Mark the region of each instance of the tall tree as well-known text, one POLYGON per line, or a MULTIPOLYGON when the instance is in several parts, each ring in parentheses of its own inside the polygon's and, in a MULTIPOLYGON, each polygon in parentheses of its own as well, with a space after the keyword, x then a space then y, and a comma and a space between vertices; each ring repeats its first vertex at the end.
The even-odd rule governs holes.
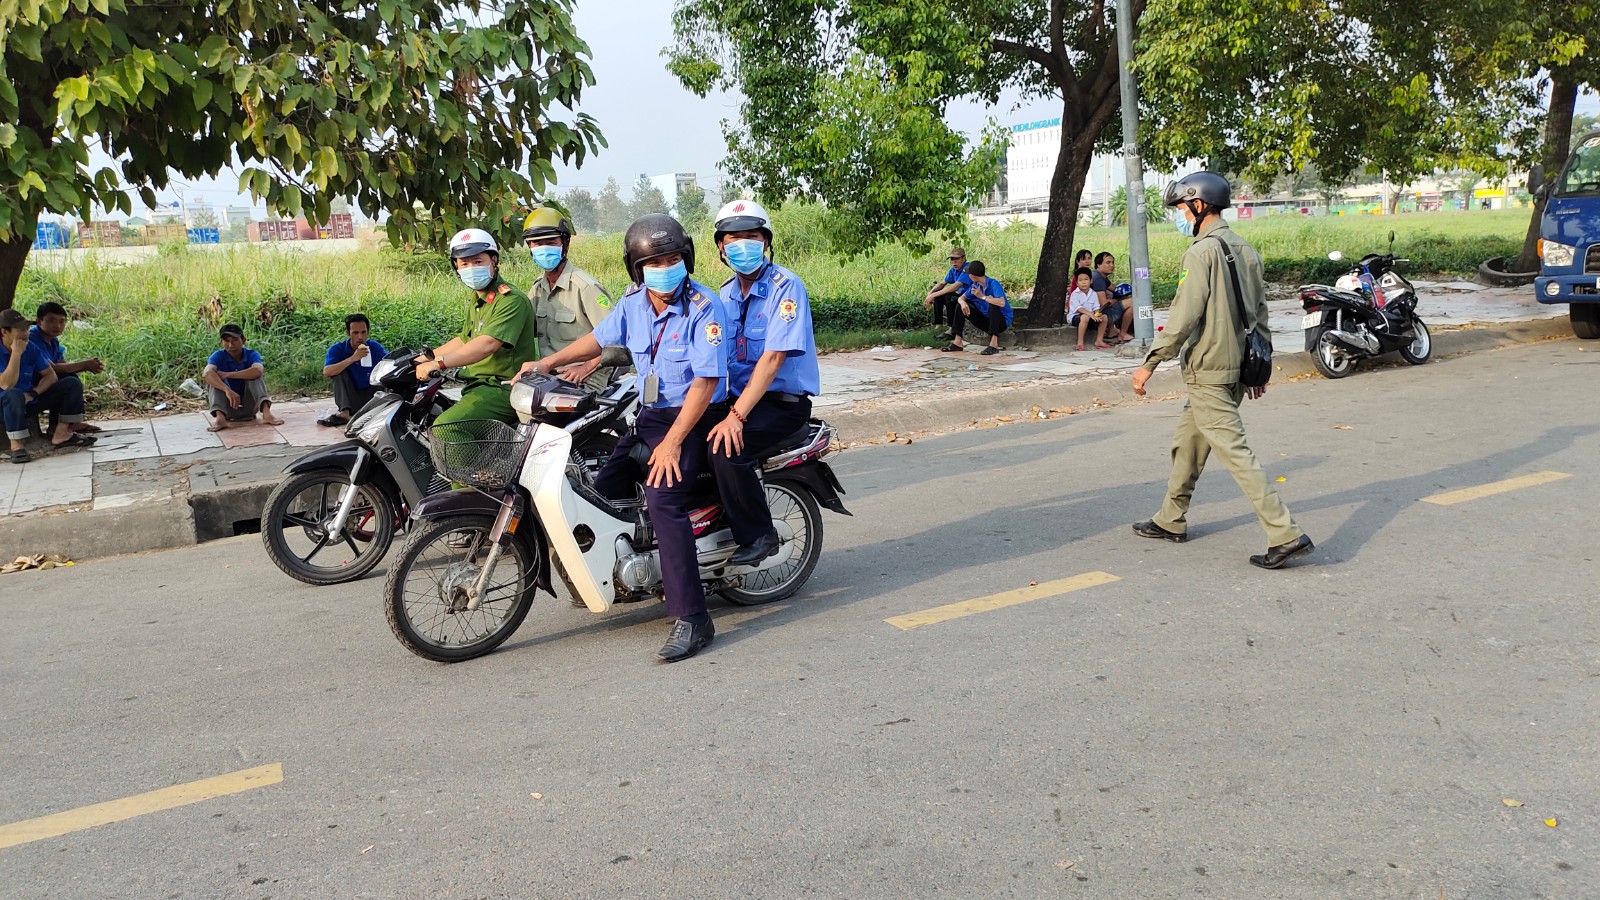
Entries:
POLYGON ((633 198, 628 205, 628 211, 631 218, 635 219, 648 214, 664 214, 669 212, 669 205, 663 192, 642 175, 633 186, 633 198))
POLYGON ((631 220, 628 205, 621 199, 619 183, 613 177, 608 179, 606 184, 597 197, 598 230, 602 233, 612 233, 624 231, 631 220))
POLYGON ((576 187, 560 197, 560 201, 567 210, 575 229, 580 232, 592 233, 598 230, 599 222, 599 210, 595 197, 586 190, 576 187))
POLYGON ((132 212, 132 191, 151 207, 173 171, 187 177, 214 175, 236 160, 243 168, 239 186, 279 213, 327 221, 334 197, 349 196, 369 218, 387 210, 390 240, 435 241, 463 222, 481 223, 510 236, 510 215, 554 180, 553 158, 576 164, 603 142, 592 119, 579 113, 564 121, 556 108, 574 109, 583 88, 593 84, 586 47, 571 25, 571 0, 344 0, 338 4, 174 3, 153 0, 6 0, 0 3, 0 168, 8 173, 0 192, 0 307, 10 306, 40 212, 73 210, 87 219, 95 208, 132 212), (88 148, 97 143, 115 162, 91 173, 88 148))
POLYGON ((705 191, 696 184, 684 188, 679 191, 675 207, 675 215, 688 232, 692 234, 699 232, 710 222, 711 212, 708 207, 705 191))

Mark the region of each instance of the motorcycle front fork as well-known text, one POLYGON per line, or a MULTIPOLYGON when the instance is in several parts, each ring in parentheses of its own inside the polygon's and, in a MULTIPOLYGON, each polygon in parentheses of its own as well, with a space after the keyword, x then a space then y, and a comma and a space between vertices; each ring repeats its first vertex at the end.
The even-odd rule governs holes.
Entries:
POLYGON ((488 537, 489 553, 471 590, 466 609, 473 612, 477 609, 485 595, 495 568, 506 546, 513 537, 522 513, 520 497, 514 492, 509 492, 501 500, 500 507, 488 537))

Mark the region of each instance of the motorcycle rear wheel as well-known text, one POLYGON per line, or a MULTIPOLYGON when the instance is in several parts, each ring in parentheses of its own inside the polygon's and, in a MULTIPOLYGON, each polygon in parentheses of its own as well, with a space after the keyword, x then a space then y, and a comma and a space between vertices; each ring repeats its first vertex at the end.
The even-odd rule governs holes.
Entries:
POLYGON ((1426 325, 1421 319, 1413 319, 1414 339, 1410 344, 1399 349, 1399 353, 1404 360, 1412 365, 1420 365, 1428 361, 1431 355, 1431 336, 1426 325))
POLYGON ((525 539, 514 534, 501 554, 484 598, 475 610, 467 611, 465 589, 475 582, 490 549, 487 538, 494 524, 493 516, 466 514, 416 524, 389 574, 385 592, 386 617, 396 638, 416 655, 437 662, 459 662, 482 656, 494 650, 517 630, 531 609, 538 588, 539 552, 525 539))
POLYGON ((796 593, 810 577, 819 561, 823 542, 823 524, 819 506, 809 491, 792 481, 777 479, 766 482, 765 488, 768 504, 774 520, 785 523, 792 535, 790 558, 779 566, 742 575, 741 587, 722 587, 718 592, 733 604, 744 606, 760 605, 786 599, 796 593))
POLYGON ((1356 368, 1357 360, 1354 356, 1338 347, 1337 342, 1327 334, 1331 329, 1324 325, 1316 334, 1311 355, 1314 366, 1327 379, 1338 379, 1350 375, 1356 368))
POLYGON ((348 473, 337 469, 319 469, 296 474, 275 487, 263 510, 261 524, 263 542, 271 560, 286 574, 309 585, 323 586, 349 582, 367 575, 391 549, 396 526, 396 515, 391 498, 374 484, 360 486, 341 535, 328 535, 323 531, 336 514, 344 492, 350 485, 348 473))

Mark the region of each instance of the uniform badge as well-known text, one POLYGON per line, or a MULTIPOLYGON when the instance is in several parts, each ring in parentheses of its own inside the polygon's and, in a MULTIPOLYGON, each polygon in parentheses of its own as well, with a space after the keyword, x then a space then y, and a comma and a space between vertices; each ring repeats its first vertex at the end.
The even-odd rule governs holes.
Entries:
POLYGON ((509 293, 510 289, 511 289, 509 284, 502 284, 498 292, 500 294, 504 294, 509 293))
POLYGON ((705 328, 705 336, 708 343, 713 346, 720 345, 722 338, 722 328, 720 324, 714 321, 707 324, 705 328))
POLYGON ((786 298, 780 302, 778 312, 781 319, 787 322, 792 322, 796 319, 798 312, 797 304, 793 298, 786 298))
POLYGON ((1187 267, 1181 271, 1178 283, 1180 288, 1188 276, 1188 272, 1187 267))
POLYGON ((597 304, 600 308, 609 309, 612 304, 611 298, 607 295, 602 294, 602 296, 597 300, 597 304))

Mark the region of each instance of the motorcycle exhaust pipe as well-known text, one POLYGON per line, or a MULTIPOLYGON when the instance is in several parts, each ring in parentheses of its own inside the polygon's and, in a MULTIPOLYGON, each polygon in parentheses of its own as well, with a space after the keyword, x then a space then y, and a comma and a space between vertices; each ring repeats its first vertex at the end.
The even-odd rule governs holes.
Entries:
POLYGON ((1370 336, 1337 330, 1329 330, 1326 335, 1351 349, 1370 354, 1376 354, 1378 350, 1378 344, 1376 339, 1370 336))

